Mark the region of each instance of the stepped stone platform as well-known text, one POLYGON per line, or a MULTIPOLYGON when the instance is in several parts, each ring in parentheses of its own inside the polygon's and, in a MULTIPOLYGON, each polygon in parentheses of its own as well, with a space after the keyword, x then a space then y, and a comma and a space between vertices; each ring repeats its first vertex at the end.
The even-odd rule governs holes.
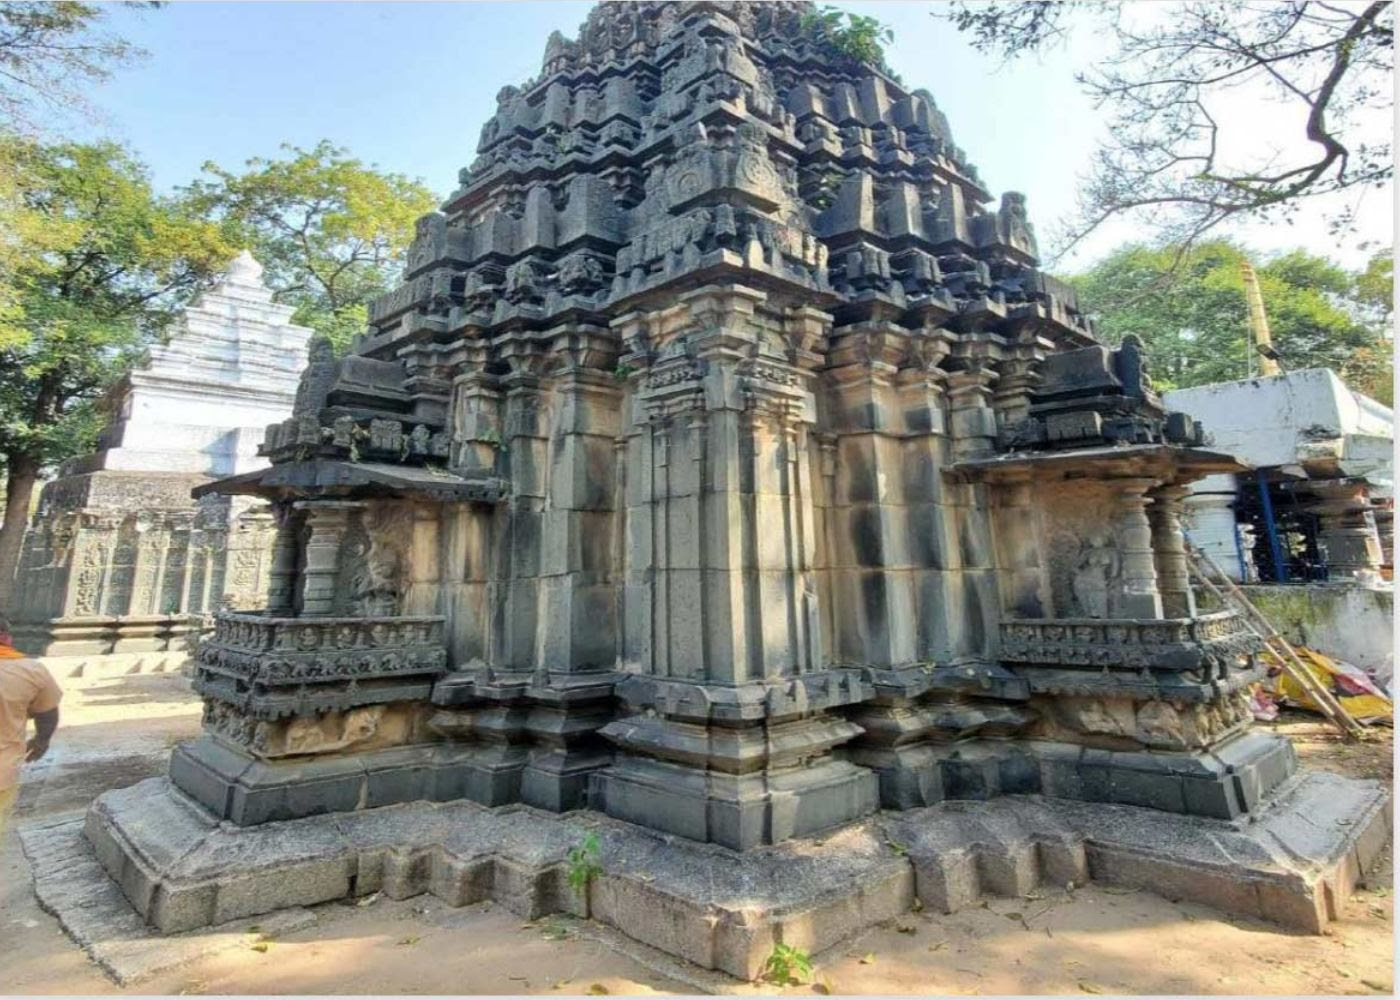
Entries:
MULTIPOLYGON (((397 899, 429 892, 453 906, 492 899, 528 919, 559 912, 595 919, 667 954, 744 979, 755 977, 776 942, 818 952, 915 906, 950 913, 986 895, 1022 895, 1040 884, 1093 881, 1140 888, 1315 933, 1323 930, 1383 849, 1391 833, 1389 794, 1380 784, 1309 771, 1289 781, 1255 819, 1220 820, 1123 805, 1079 802, 1028 795, 883 812, 817 836, 744 852, 674 837, 586 810, 556 815, 522 805, 488 808, 468 802, 407 804, 244 827, 217 820, 161 778, 101 795, 87 814, 85 834, 98 859, 138 914, 160 931, 173 934, 280 910, 380 892, 397 899), (591 832, 599 839, 601 872, 580 895, 568 883, 568 852, 591 832)), ((54 876, 44 866, 64 863, 65 851, 44 851, 42 829, 25 833, 37 885, 54 876)), ((82 892, 62 897, 81 907, 82 892)))

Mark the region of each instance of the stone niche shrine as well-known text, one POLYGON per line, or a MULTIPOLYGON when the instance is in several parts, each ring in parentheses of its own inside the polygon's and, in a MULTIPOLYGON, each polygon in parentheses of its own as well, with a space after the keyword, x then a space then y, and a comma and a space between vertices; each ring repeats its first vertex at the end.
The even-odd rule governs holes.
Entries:
POLYGON ((349 894, 434 892, 458 903, 492 896, 527 914, 581 909, 675 955, 751 976, 775 940, 817 949, 915 903, 947 910, 980 891, 1026 891, 1039 878, 1147 883, 1315 929, 1328 918, 1324 902, 1387 837, 1385 792, 1364 782, 1299 773, 1290 743, 1251 725, 1248 686, 1263 675, 1255 637, 1231 610, 1198 606, 1190 588, 1179 516, 1191 481, 1239 466, 1205 446, 1201 425, 1160 405, 1135 342, 1100 345, 1069 287, 1042 272, 1022 195, 991 196, 930 95, 830 51, 803 27, 804 3, 599 3, 573 40, 551 35, 537 79, 501 90, 473 160, 440 211, 420 219, 401 285, 371 305, 369 329, 341 360, 313 347, 291 417, 268 426, 261 451, 272 465, 200 486, 195 492, 268 502, 276 528, 264 608, 222 612, 194 667, 206 735, 174 750, 168 777, 102 796, 88 816, 88 838, 140 912, 166 931, 349 894), (565 883, 566 849, 600 830, 602 877, 582 904, 565 883), (1280 850, 1299 811, 1339 817, 1335 836, 1280 850))
POLYGON ((148 360, 122 379, 105 401, 108 419, 94 454, 65 462, 58 477, 46 484, 22 551, 12 613, 18 645, 26 652, 68 663, 116 653, 114 663, 168 653, 178 662, 206 616, 222 607, 262 607, 275 526, 266 504, 253 498, 211 495, 195 502, 190 490, 213 479, 266 466, 258 452, 263 426, 290 413, 312 331, 290 323, 292 307, 275 304, 261 279, 262 268, 246 250, 232 262, 225 277, 184 311, 167 341, 152 347, 148 360))

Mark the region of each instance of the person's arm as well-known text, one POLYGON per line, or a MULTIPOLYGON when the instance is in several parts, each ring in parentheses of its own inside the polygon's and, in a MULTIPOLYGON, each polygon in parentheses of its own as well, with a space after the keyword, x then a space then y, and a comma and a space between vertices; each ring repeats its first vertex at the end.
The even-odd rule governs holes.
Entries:
POLYGON ((62 697, 62 690, 48 670, 36 663, 33 667, 37 690, 29 705, 28 714, 35 722, 35 736, 28 741, 25 760, 30 763, 41 759, 49 749, 50 741, 59 723, 58 707, 62 697))
POLYGON ((49 710, 36 713, 32 716, 35 726, 35 736, 28 740, 25 761, 34 762, 42 758, 48 750, 51 739, 59 724, 59 709, 55 707, 49 710))

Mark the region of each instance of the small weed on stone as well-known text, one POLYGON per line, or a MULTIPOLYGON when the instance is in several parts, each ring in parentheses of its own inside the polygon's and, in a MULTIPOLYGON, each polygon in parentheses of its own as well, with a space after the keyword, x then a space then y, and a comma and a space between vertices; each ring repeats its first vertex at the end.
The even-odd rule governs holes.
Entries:
POLYGON ((567 878, 570 885, 580 894, 585 893, 588 885, 595 876, 603 872, 599 861, 600 853, 600 844, 596 833, 588 833, 581 843, 570 849, 568 856, 568 871, 567 878))
POLYGON ((811 978, 812 968, 810 957, 806 952, 793 946, 780 943, 774 946, 763 967, 762 978, 767 981, 779 985, 797 985, 811 978))

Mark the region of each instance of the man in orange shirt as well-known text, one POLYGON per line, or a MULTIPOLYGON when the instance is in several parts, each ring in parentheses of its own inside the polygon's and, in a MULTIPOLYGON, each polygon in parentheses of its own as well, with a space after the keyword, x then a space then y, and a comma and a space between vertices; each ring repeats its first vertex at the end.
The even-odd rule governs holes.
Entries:
POLYGON ((19 791, 21 763, 38 761, 46 753, 59 720, 58 706, 62 696, 61 690, 49 671, 40 664, 23 656, 13 648, 9 621, 0 616, 0 836, 4 832, 19 791), (25 743, 27 720, 34 719, 36 734, 25 743))

